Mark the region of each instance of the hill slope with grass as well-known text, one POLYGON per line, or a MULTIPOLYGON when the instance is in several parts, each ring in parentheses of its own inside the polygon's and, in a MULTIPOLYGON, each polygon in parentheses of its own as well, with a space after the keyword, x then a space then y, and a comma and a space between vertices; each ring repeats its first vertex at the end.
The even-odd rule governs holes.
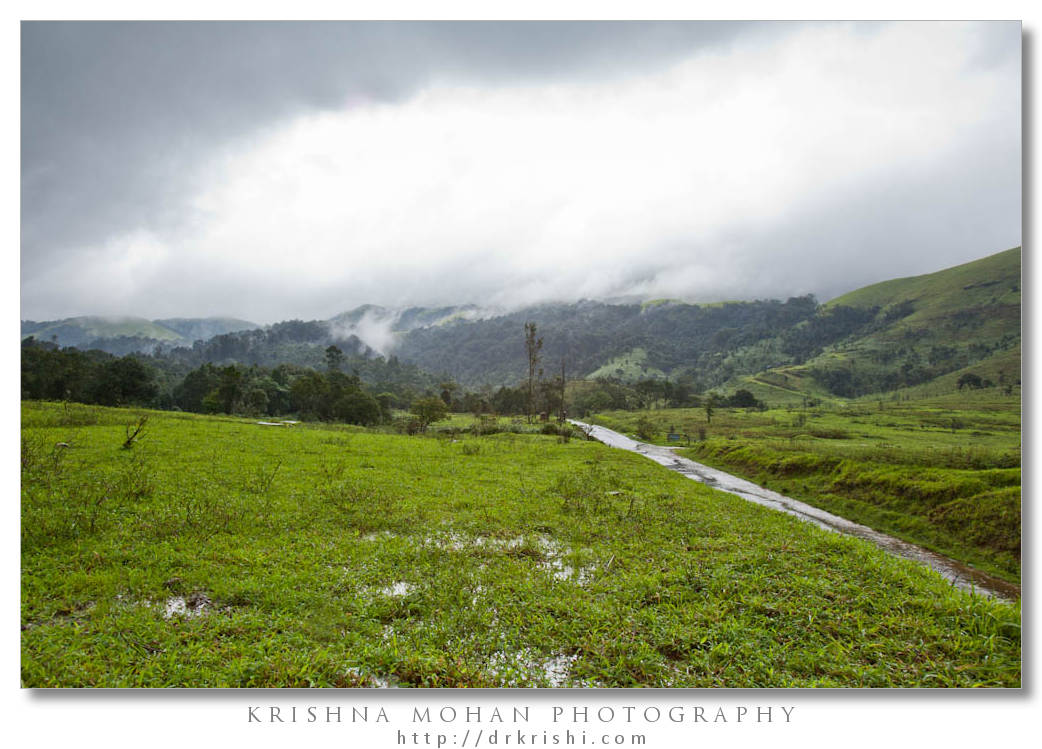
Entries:
POLYGON ((1017 247, 977 260, 932 273, 880 282, 848 293, 830 301, 824 306, 877 307, 886 310, 905 303, 911 303, 915 310, 902 321, 913 324, 961 311, 1008 305, 1020 306, 1021 260, 1021 248, 1017 247))
POLYGON ((822 306, 815 318, 794 328, 769 345, 795 359, 792 363, 738 376, 730 385, 747 387, 761 397, 770 398, 772 388, 775 404, 799 399, 802 395, 851 398, 894 392, 936 395, 963 387, 999 387, 1008 395, 1020 382, 1021 354, 1021 249, 1017 248, 927 275, 884 281, 844 295, 822 306), (851 320, 854 326, 846 336, 815 335, 814 327, 825 329, 831 317, 851 320), (811 344, 804 348, 799 345, 804 338, 811 344))
POLYGON ((255 329, 260 326, 248 321, 223 317, 195 318, 175 318, 151 320, 138 317, 83 316, 51 321, 22 320, 21 338, 32 336, 40 341, 53 342, 60 346, 84 349, 95 348, 117 354, 127 353, 128 344, 131 350, 151 351, 155 345, 190 345, 197 340, 204 340, 226 333, 255 329))

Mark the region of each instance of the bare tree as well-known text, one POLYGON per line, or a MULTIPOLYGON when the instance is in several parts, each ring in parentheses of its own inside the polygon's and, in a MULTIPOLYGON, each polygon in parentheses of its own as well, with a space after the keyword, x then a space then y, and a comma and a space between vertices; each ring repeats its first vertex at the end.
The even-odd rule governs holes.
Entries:
POLYGON ((567 413, 565 405, 566 383, 566 365, 565 358, 562 354, 561 365, 560 384, 560 402, 559 423, 564 423, 567 417, 567 413))
POLYGON ((525 345, 528 362, 528 373, 527 400, 526 404, 528 423, 532 423, 535 396, 536 376, 540 359, 540 354, 544 339, 536 337, 536 326, 534 322, 526 322, 524 326, 525 334, 525 345))
POLYGON ((122 449, 129 449, 142 437, 147 425, 149 417, 146 415, 142 415, 135 424, 128 424, 125 429, 126 439, 122 445, 122 449))

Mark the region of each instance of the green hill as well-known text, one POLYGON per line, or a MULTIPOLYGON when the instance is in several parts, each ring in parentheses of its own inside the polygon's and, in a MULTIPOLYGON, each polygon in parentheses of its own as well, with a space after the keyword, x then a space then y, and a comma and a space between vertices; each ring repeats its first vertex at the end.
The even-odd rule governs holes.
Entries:
POLYGON ((153 320, 155 324, 160 325, 173 331, 189 342, 197 340, 207 340, 215 336, 235 332, 258 329, 262 326, 252 322, 236 318, 220 317, 209 317, 205 318, 173 318, 153 320))
POLYGON ((915 312, 907 318, 911 322, 964 309, 1000 305, 1020 305, 1021 249, 1018 247, 974 261, 933 273, 881 282, 853 291, 829 301, 824 307, 844 306, 865 308, 870 307, 890 308, 906 302, 915 306, 915 312))
POLYGON ((1007 388, 1019 383, 1021 331, 1021 250, 1017 248, 931 274, 880 283, 846 294, 823 305, 823 316, 844 308, 876 313, 873 318, 858 334, 832 344, 803 363, 800 368, 833 394, 851 397, 923 386, 930 382, 949 389, 957 387, 960 375, 974 375, 989 383, 1007 388))
POLYGON ((38 322, 29 320, 21 321, 21 339, 33 336, 39 341, 52 342, 64 347, 97 348, 116 354, 123 354, 133 350, 150 351, 156 344, 173 345, 190 345, 197 340, 207 340, 221 334, 257 329, 259 325, 245 320, 221 317, 197 318, 175 318, 151 320, 130 316, 82 316, 59 320, 38 322))
POLYGON ((160 323, 137 317, 118 317, 83 316, 43 322, 22 321, 21 333, 23 339, 31 335, 40 340, 48 341, 55 339, 60 346, 81 346, 98 339, 129 337, 149 338, 158 341, 180 341, 184 337, 174 330, 160 323))
POLYGON ((593 372, 588 375, 588 379, 607 378, 614 378, 626 382, 632 382, 644 379, 660 379, 665 377, 665 373, 655 367, 649 367, 647 363, 647 352, 642 348, 638 347, 609 361, 593 372))

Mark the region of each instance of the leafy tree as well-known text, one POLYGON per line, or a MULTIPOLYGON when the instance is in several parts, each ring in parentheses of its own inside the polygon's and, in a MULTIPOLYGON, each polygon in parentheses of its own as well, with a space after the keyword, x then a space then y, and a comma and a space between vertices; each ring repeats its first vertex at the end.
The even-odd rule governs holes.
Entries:
POLYGON ((972 373, 965 373, 957 379, 957 387, 961 390, 965 387, 969 387, 973 389, 978 389, 984 386, 984 382, 979 375, 972 373))
POLYGON ((286 413, 291 410, 289 386, 278 383, 271 374, 263 373, 251 381, 252 387, 261 389, 265 394, 267 400, 266 413, 274 415, 286 413))
POLYGON ((421 431, 425 431, 430 424, 448 418, 448 408, 442 399, 438 397, 425 397, 417 400, 413 403, 410 409, 410 413, 416 417, 420 424, 421 431))
POLYGON ((461 400, 461 410, 473 414, 477 417, 492 410, 490 399, 479 393, 465 392, 461 400))
POLYGON ((328 371, 340 371, 344 358, 343 351, 335 345, 330 345, 325 350, 325 358, 328 371))
POLYGON ((254 415, 259 415, 268 413, 269 403, 268 393, 262 387, 254 386, 247 391, 243 397, 242 404, 247 413, 254 415))
POLYGON ((84 402, 95 402, 96 389, 95 383, 101 363, 112 358, 100 352, 83 352, 73 349, 61 350, 51 343, 40 343, 31 337, 22 342, 21 363, 21 376, 22 397, 29 399, 60 399, 84 402))
POLYGON ((459 389, 459 385, 451 380, 442 382, 438 386, 441 398, 449 409, 453 408, 456 395, 459 389))
POLYGON ((761 403, 749 390, 743 389, 738 389, 728 400, 728 405, 737 408, 754 408, 759 407, 761 403))
POLYGON ((602 389, 598 388, 599 389, 587 391, 574 397, 573 400, 573 406, 581 416, 596 412, 610 409, 613 405, 611 396, 602 389))
POLYGON ((94 402, 104 405, 145 404, 152 400, 158 393, 153 372, 145 365, 137 359, 128 356, 107 361, 100 369, 94 384, 94 402))
POLYGON ((561 380, 560 377, 556 377, 551 380, 540 383, 538 389, 540 396, 540 402, 548 414, 555 413, 561 414, 563 409, 561 380))
POLYGON ((241 396, 244 377, 243 373, 236 365, 230 365, 220 369, 220 378, 217 390, 217 394, 223 413, 231 414, 241 396))
POLYGON ((203 398, 200 405, 200 408, 203 413, 210 414, 215 414, 221 412, 222 407, 222 403, 217 389, 214 389, 203 398))
POLYGON ((379 401, 371 395, 359 389, 351 389, 343 392, 334 402, 332 408, 332 415, 335 419, 344 421, 348 423, 368 426, 380 423, 382 412, 379 401))
POLYGON ((519 388, 514 388, 503 386, 496 391, 492 398, 492 406, 497 413, 504 414, 519 414, 526 413, 528 408, 528 400, 525 389, 519 388))
POLYGON ((387 421, 391 419, 392 409, 394 407, 396 399, 393 393, 383 392, 375 396, 380 408, 381 414, 381 421, 387 421))
POLYGON ((216 390, 220 380, 220 376, 216 368, 212 364, 208 363, 187 373, 181 383, 174 387, 173 394, 173 399, 177 406, 186 411, 199 412, 204 411, 203 401, 207 395, 216 390))
POLYGON ((295 379, 290 388, 290 398, 293 408, 305 418, 316 418, 322 420, 327 420, 331 414, 330 392, 329 381, 317 372, 310 371, 295 379))

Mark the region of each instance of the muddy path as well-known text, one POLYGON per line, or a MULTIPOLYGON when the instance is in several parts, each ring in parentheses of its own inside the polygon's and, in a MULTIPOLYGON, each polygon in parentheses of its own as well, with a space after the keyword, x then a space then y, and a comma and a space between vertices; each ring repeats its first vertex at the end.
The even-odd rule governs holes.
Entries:
POLYGON ((659 446, 638 442, 604 427, 571 421, 594 439, 609 446, 636 452, 670 469, 713 488, 728 492, 760 505, 792 515, 825 529, 857 537, 872 542, 889 553, 924 564, 936 571, 958 588, 975 591, 985 595, 1012 600, 1020 598, 1020 587, 970 567, 957 561, 788 497, 717 469, 677 456, 673 452, 676 448, 659 446))

